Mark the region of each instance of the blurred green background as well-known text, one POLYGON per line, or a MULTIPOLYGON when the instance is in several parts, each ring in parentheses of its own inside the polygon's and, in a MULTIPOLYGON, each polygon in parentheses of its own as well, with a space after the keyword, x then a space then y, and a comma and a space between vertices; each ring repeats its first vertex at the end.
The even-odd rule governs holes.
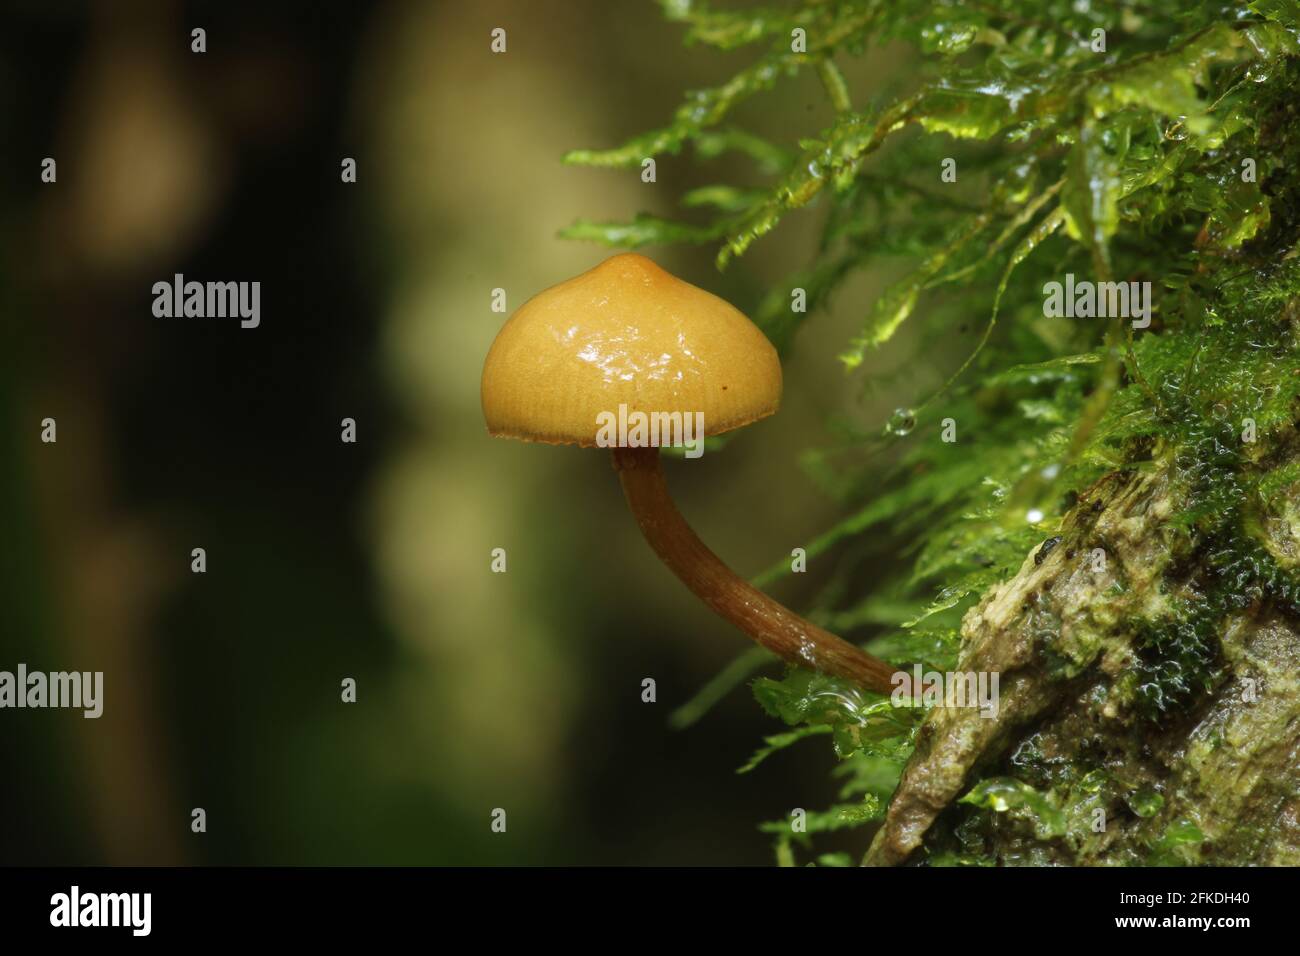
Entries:
MULTIPOLYGON (((681 587, 641 540, 604 454, 489 439, 478 406, 480 364, 504 317, 490 310, 491 290, 505 288, 510 312, 540 289, 593 266, 610 251, 555 238, 573 219, 671 213, 688 187, 755 176, 744 158, 661 157, 653 185, 637 173, 563 167, 566 149, 609 146, 668 119, 686 89, 723 81, 749 57, 688 48, 652 2, 593 0, 527 2, 203 4, 156 2, 128 5, 9 2, 0 31, 0 412, 0 669, 105 671, 105 716, 55 710, 0 711, 0 863, 395 864, 768 864, 772 855, 757 823, 832 801, 830 748, 793 749, 741 777, 734 771, 777 725, 739 688, 693 728, 671 731, 667 716, 747 646, 681 587), (195 279, 262 282, 262 324, 153 317, 151 285, 178 272, 195 279), (340 183, 341 158, 357 159, 358 183, 340 183), (357 419, 358 443, 340 443, 341 418, 357 419), (490 551, 506 548, 509 572, 490 574, 490 551), (57 419, 58 444, 40 443, 42 418, 57 419), (191 548, 207 549, 208 572, 190 573, 191 548), (58 160, 58 183, 39 182, 45 156, 58 160), (207 30, 207 53, 189 52, 192 28, 207 30), (358 703, 340 702, 343 678, 357 679, 358 703), (507 53, 490 52, 494 27, 507 29, 507 53), (493 808, 507 810, 507 833, 490 831, 493 808), (207 833, 190 832, 194 807, 206 809, 207 833), (658 702, 641 702, 643 678, 657 680, 658 702)), ((829 440, 828 421, 881 422, 895 403, 847 378, 835 358, 887 277, 863 276, 802 331, 787 365, 783 412, 697 462, 667 464, 677 503, 703 538, 744 576, 767 567, 832 523, 835 506, 799 468, 800 453, 829 440)), ((809 261, 820 215, 798 214, 722 275, 711 250, 646 250, 667 268, 751 311, 772 281, 809 261)), ((812 73, 742 107, 736 119, 786 145, 827 125, 831 110, 812 73)), ((843 65, 854 89, 869 90, 909 69, 904 55, 843 65)), ((799 609, 828 576, 816 565, 778 594, 799 609)))

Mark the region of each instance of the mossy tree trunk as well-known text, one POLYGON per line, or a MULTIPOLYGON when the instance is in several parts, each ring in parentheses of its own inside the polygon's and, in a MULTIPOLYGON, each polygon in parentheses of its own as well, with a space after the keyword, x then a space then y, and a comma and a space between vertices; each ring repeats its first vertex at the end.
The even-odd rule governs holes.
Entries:
MULTIPOLYGON (((918 858, 919 847, 998 863, 1300 865, 1300 621, 1287 600, 1252 588, 1249 578, 1225 578, 1218 563, 1225 544, 1173 524, 1190 492, 1180 469, 1170 462, 1151 471, 1114 472, 1079 499, 1053 548, 1036 548, 1011 580, 990 590, 963 620, 959 670, 1001 672, 998 717, 989 720, 973 709, 932 709, 865 862, 894 865, 918 858), (1153 672, 1150 649, 1142 643, 1151 622, 1167 619, 1176 602, 1192 606, 1186 625, 1203 628, 1209 639, 1197 648, 1169 648, 1153 672), (988 800, 957 803, 978 775, 988 800), (1060 797, 1051 806, 1026 798, 1025 785, 1060 797), (1201 655, 1169 673, 1170 650, 1201 655), (1235 602, 1215 600, 1219 589, 1241 586, 1245 592, 1235 602), (1160 699, 1160 678, 1172 678, 1173 699, 1160 699)), ((1246 520, 1268 556, 1287 569, 1300 557, 1300 484, 1293 483, 1246 520)), ((1300 458, 1296 435, 1247 466, 1267 471, 1300 458)))

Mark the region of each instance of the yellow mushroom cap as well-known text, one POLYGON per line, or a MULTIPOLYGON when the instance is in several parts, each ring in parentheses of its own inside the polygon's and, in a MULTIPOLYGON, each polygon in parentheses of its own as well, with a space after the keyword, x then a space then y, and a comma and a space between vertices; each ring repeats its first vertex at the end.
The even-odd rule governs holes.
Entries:
POLYGON ((485 360, 481 389, 483 410, 490 434, 528 440, 596 446, 600 415, 618 415, 621 404, 630 412, 703 414, 704 435, 719 434, 773 414, 779 406, 783 378, 777 353, 763 333, 741 312, 717 296, 673 276, 642 255, 627 253, 612 257, 591 270, 541 292, 522 305, 500 330, 485 360))

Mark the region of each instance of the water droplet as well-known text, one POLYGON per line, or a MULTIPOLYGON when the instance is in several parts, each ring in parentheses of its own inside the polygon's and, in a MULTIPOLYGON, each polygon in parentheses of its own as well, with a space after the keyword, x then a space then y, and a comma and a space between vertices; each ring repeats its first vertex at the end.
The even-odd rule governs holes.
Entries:
POLYGON ((908 408, 898 408, 894 412, 886 426, 886 433, 898 437, 906 436, 913 430, 916 424, 915 412, 908 408))
POLYGON ((816 646, 812 641, 805 637, 800 637, 799 643, 799 647, 797 652, 798 656, 815 669, 819 663, 816 651, 816 646))
POLYGON ((1042 521, 1044 517, 1044 513, 1039 509, 1035 508, 1028 511, 1026 517, 1027 522, 1031 524, 1036 524, 1042 521))
POLYGON ((1164 806, 1164 798, 1160 793, 1149 787, 1144 787, 1129 795, 1127 801, 1130 807, 1139 817, 1146 818, 1154 816, 1164 806))
POLYGON ((1043 479, 1050 481, 1055 479, 1060 474, 1060 465, 1056 463, 1052 463, 1043 468, 1041 474, 1043 479))

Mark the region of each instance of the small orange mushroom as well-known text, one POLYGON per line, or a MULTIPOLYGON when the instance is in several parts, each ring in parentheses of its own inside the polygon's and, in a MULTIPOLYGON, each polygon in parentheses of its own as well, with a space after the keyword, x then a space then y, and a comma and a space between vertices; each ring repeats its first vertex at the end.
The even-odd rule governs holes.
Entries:
MULTIPOLYGON (((593 447, 602 445, 600 423, 622 406, 644 414, 703 415, 704 435, 715 435, 745 426, 778 410, 782 386, 781 366, 774 347, 748 318, 722 299, 674 277, 643 256, 628 253, 612 257, 591 270, 539 293, 518 309, 501 330, 488 353, 482 377, 482 404, 489 432, 494 436, 593 447)), ((760 644, 788 662, 843 678, 886 695, 898 686, 895 668, 801 617, 739 577, 702 543, 673 504, 665 483, 658 446, 613 447, 613 462, 630 508, 647 540, 662 561, 705 603, 760 644)))

